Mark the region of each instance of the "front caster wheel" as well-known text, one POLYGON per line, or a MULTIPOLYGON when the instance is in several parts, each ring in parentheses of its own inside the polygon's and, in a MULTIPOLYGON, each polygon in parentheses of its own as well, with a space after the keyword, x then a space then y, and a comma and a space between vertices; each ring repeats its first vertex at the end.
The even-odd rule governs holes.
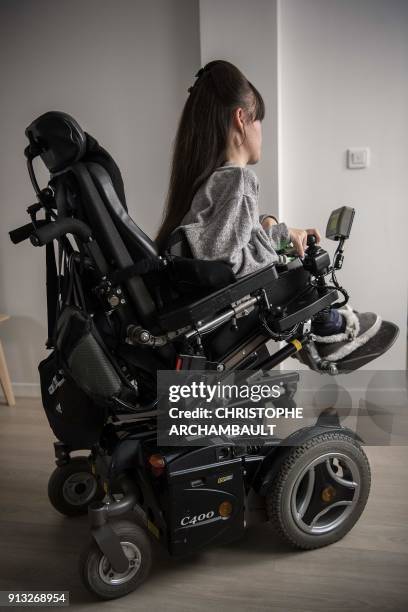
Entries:
POLYGON ((121 521, 111 525, 120 539, 123 550, 129 561, 129 565, 126 571, 122 573, 115 572, 111 566, 109 561, 99 548, 93 538, 82 552, 80 559, 80 574, 85 587, 92 593, 102 599, 113 599, 121 597, 135 590, 147 577, 150 571, 152 558, 151 544, 147 534, 142 528, 128 521, 121 521))
POLYGON ((359 443, 345 434, 336 431, 319 435, 292 449, 281 465, 270 491, 266 498, 267 511, 270 522, 281 537, 293 546, 302 549, 314 549, 336 542, 347 534, 356 523, 364 509, 369 495, 371 476, 367 458, 359 443))
POLYGON ((48 495, 51 503, 56 510, 67 516, 75 516, 86 514, 88 506, 91 502, 95 501, 102 500, 105 495, 103 488, 92 472, 90 463, 86 457, 73 457, 67 464, 57 467, 52 474, 49 480, 48 487, 48 495))

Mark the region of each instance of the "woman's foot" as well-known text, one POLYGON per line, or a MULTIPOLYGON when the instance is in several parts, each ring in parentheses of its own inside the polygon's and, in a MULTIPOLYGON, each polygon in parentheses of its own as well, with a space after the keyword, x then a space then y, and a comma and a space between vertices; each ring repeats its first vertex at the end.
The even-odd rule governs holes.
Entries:
POLYGON ((340 327, 336 328, 339 324, 339 320, 333 318, 329 320, 327 326, 319 328, 320 322, 312 326, 312 332, 317 350, 321 358, 328 361, 338 361, 344 358, 362 346, 378 332, 381 326, 382 320, 380 316, 373 312, 361 313, 354 311, 348 304, 337 311, 333 310, 329 312, 338 312, 342 319, 340 327), (327 333, 328 329, 333 329, 334 333, 327 333))

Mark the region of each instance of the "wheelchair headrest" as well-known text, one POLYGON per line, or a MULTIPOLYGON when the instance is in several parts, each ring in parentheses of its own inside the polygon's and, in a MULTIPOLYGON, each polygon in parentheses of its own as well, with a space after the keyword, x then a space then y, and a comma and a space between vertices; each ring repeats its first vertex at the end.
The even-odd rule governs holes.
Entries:
POLYGON ((57 111, 51 111, 42 115, 32 122, 27 128, 25 133, 30 142, 29 153, 33 156, 39 154, 47 167, 51 173, 59 172, 71 164, 80 160, 86 152, 86 135, 74 118, 67 114, 57 111))

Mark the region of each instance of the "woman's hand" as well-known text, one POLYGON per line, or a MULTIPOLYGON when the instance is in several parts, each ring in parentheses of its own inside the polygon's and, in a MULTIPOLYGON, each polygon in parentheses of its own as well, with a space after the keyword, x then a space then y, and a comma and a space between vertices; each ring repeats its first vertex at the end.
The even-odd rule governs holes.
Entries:
POLYGON ((261 224, 265 230, 267 230, 278 223, 275 217, 271 215, 269 216, 268 216, 263 219, 261 224))
POLYGON ((319 231, 315 228, 305 229, 307 230, 292 228, 288 228, 291 241, 298 256, 302 258, 304 257, 307 246, 307 236, 312 235, 316 236, 317 245, 320 242, 321 238, 319 231))

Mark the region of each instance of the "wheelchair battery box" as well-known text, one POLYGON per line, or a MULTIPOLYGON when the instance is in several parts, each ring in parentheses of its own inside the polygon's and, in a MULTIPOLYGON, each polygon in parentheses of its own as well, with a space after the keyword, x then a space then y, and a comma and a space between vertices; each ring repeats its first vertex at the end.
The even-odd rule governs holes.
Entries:
POLYGON ((267 290, 275 282, 278 277, 276 266, 273 264, 264 268, 260 271, 245 276, 239 279, 235 282, 205 297, 190 303, 184 304, 176 309, 161 313, 159 316, 159 321, 162 328, 166 330, 173 330, 189 324, 195 324, 202 320, 215 315, 221 310, 242 298, 261 289, 267 290))
POLYGON ((234 457, 233 448, 225 445, 204 447, 196 447, 167 463, 167 475, 166 510, 168 530, 168 544, 170 553, 174 555, 184 555, 212 543, 225 543, 240 537, 244 529, 244 490, 242 457, 234 457))

